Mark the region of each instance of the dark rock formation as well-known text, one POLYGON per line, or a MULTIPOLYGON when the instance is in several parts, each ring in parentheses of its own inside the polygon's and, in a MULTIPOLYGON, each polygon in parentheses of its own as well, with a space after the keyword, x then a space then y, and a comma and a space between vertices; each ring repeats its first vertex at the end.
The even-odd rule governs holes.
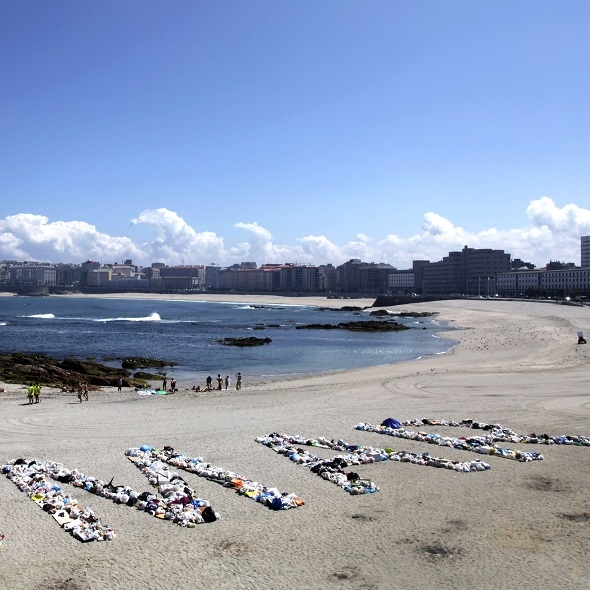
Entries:
POLYGON ((167 366, 171 367, 176 365, 176 363, 148 357, 128 357, 123 359, 121 364, 123 369, 135 369, 152 367, 153 368, 162 368, 167 366))
POLYGON ((297 329, 341 329, 351 331, 374 332, 399 331, 410 329, 410 328, 393 321, 385 321, 369 320, 365 321, 345 322, 337 324, 312 324, 301 326, 296 326, 297 329))
POLYGON ((220 344, 231 346, 236 346, 243 347, 264 345, 273 341, 269 338, 262 338, 250 337, 242 338, 230 337, 225 338, 217 340, 220 344))
POLYGON ((143 381, 141 382, 162 380, 163 374, 159 373, 151 373, 142 371, 138 371, 133 374, 134 379, 143 381))
POLYGON ((439 314, 436 312, 429 312, 425 311, 421 312, 413 311, 397 311, 391 312, 384 309, 372 311, 368 314, 371 316, 380 317, 394 317, 392 316, 401 317, 420 318, 427 317, 431 317, 439 314))
POLYGON ((18 353, 0 355, 0 380, 10 383, 37 383, 44 386, 72 388, 82 382, 94 386, 116 386, 119 378, 123 379, 124 386, 129 387, 141 386, 143 382, 132 378, 129 372, 125 370, 106 366, 92 361, 84 361, 76 359, 67 358, 62 361, 43 355, 18 353))

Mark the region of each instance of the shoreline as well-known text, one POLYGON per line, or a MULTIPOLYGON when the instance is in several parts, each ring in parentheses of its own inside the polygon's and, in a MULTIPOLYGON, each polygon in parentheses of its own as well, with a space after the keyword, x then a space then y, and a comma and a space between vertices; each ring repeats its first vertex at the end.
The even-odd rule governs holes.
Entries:
MULTIPOLYGON (((134 293, 115 293, 93 294, 76 293, 55 295, 47 295, 48 298, 124 299, 135 300, 205 301, 224 303, 245 303, 279 305, 341 307, 348 304, 369 307, 375 302, 375 298, 364 297, 341 299, 329 299, 328 297, 310 296, 265 295, 247 294, 223 294, 202 292, 197 294, 165 294, 132 292, 134 293)), ((0 296, 16 296, 12 292, 0 292, 0 296)))
MULTIPOLYGON (((167 585, 199 588, 244 589, 389 588, 393 578, 397 584, 473 590, 513 587, 529 590, 583 586, 590 577, 587 549, 590 503, 586 494, 590 447, 504 443, 506 447, 543 453, 544 460, 524 463, 355 430, 359 422, 378 424, 386 418, 472 419, 500 424, 519 433, 590 434, 590 395, 586 393, 590 348, 577 344, 577 330, 590 331, 589 309, 521 302, 457 301, 421 303, 401 307, 439 312, 439 318, 462 329, 450 332, 459 343, 445 354, 406 362, 251 385, 246 379, 244 390, 198 394, 183 390, 174 395, 141 397, 131 391, 104 390, 80 405, 73 394, 42 395, 40 404, 27 407, 24 393, 0 394, 0 462, 26 456, 52 459, 102 479, 149 490, 146 478, 123 456, 127 447, 147 444, 160 448, 168 444, 188 456, 199 456, 277 489, 294 492, 307 503, 294 510, 274 512, 229 490, 182 471, 182 477, 221 513, 221 520, 188 530, 68 486, 68 491, 117 532, 113 542, 81 544, 70 536, 4 477, 0 478, 3 507, 0 529, 5 536, 0 584, 29 590, 37 587, 100 590, 106 587, 144 590, 162 586, 157 577, 165 562, 167 585), (355 497, 255 442, 255 438, 271 432, 317 437, 420 453, 462 461, 482 459, 491 465, 490 471, 470 473, 390 461, 350 467, 379 486, 379 492, 355 497)), ((452 437, 482 435, 483 431, 437 426, 409 427, 452 437)), ((334 453, 316 449, 325 458, 334 453)))
MULTIPOLYGON (((122 293, 124 294, 80 294, 52 295, 47 298, 86 300, 123 300, 132 305, 136 301, 153 301, 207 303, 226 303, 232 305, 272 306, 283 307, 329 308, 338 309, 348 306, 357 307, 363 311, 359 320, 367 320, 369 311, 379 309, 371 307, 375 301, 371 298, 351 299, 325 299, 321 297, 291 297, 266 295, 196 294, 172 296, 165 294, 122 293)), ((277 383, 286 380, 302 379, 308 376, 317 376, 334 374, 363 367, 356 367, 353 362, 353 367, 344 368, 326 369, 314 366, 310 369, 297 372, 269 373, 274 367, 270 365, 258 367, 258 371, 248 375, 249 384, 277 383)), ((180 386, 189 389, 194 385, 204 385, 204 380, 207 373, 179 363, 177 358, 169 355, 166 360, 177 362, 175 366, 164 368, 169 375, 174 374, 180 386)), ((440 353, 429 354, 419 347, 415 358, 397 360, 395 352, 390 360, 386 358, 376 359, 367 367, 376 367, 410 361, 435 356, 440 353)), ((434 336, 447 332, 447 326, 437 326, 435 322, 434 329, 429 326, 429 332, 434 336)), ((446 340, 444 354, 457 344, 453 337, 440 336, 446 340)), ((82 360, 91 359, 110 367, 119 365, 92 358, 92 352, 89 356, 74 356, 82 360)), ((160 384, 160 377, 148 381, 152 387, 160 384)), ((341 321, 334 315, 335 322, 341 321)), ((411 306, 401 306, 402 310, 411 306)), ((279 369, 289 369, 282 365, 279 369)), ((411 327, 415 329, 420 329, 416 326, 411 327)))

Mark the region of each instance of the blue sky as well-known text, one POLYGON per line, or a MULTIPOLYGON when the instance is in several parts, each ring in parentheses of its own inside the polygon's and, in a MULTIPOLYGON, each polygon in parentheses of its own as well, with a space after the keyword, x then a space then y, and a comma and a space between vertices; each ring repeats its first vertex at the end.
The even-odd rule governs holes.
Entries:
POLYGON ((145 264, 157 259, 172 264, 240 261, 339 263, 353 256, 406 268, 414 257, 435 260, 464 245, 501 248, 540 266, 550 259, 579 260, 579 237, 590 233, 590 4, 586 1, 371 1, 324 0, 320 2, 282 1, 31 1, 0 4, 0 126, 2 137, 0 153, 0 258, 72 261, 131 258, 145 264))

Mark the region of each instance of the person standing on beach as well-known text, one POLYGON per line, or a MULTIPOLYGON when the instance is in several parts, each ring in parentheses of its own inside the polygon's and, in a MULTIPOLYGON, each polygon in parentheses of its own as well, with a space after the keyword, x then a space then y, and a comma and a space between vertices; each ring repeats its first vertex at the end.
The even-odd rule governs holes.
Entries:
POLYGON ((38 383, 37 385, 34 385, 34 393, 35 403, 39 403, 40 399, 41 387, 38 383))
POLYGON ((177 383, 175 379, 173 377, 171 380, 171 389, 172 393, 175 393, 176 391, 176 385, 177 383))
POLYGON ((212 377, 209 375, 206 380, 206 387, 208 391, 211 391, 212 387, 212 377))
POLYGON ((87 383, 84 383, 83 388, 83 394, 82 392, 85 401, 88 401, 89 399, 89 392, 87 383))
POLYGON ((223 380, 220 374, 218 374, 217 379, 217 390, 221 391, 222 390, 223 380))
POLYGON ((225 381, 225 390, 229 390, 228 389, 231 384, 231 379, 228 374, 227 376, 226 374, 225 381))
POLYGON ((34 403, 34 386, 32 383, 28 388, 28 404, 31 405, 34 403))
POLYGON ((162 390, 166 391, 167 389, 167 379, 166 375, 164 375, 162 385, 162 390))
POLYGON ((82 383, 78 383, 77 394, 78 400, 79 398, 79 403, 82 403, 82 383))
POLYGON ((122 391, 122 389, 123 382, 122 378, 119 378, 118 381, 118 385, 117 383, 118 388, 117 391, 120 392, 122 391))
POLYGON ((241 390, 242 380, 242 376, 241 372, 238 372, 236 375, 236 390, 241 390))

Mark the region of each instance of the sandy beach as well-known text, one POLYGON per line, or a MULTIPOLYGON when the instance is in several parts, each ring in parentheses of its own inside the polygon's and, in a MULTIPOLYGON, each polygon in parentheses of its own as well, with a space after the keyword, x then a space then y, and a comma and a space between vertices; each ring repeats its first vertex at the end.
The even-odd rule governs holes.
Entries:
MULTIPOLYGON (((590 308, 551 303, 460 300, 406 305, 399 309, 438 312, 441 319, 460 329, 447 335, 461 342, 444 355, 403 363, 276 382, 246 383, 241 391, 195 393, 183 382, 177 395, 141 397, 134 390, 92 392, 89 402, 80 404, 74 395, 44 389, 39 405, 27 406, 24 386, 7 384, 0 398, 0 465, 20 457, 51 459, 99 478, 142 491, 151 489, 146 479, 123 454, 130 447, 168 445, 191 457, 202 456, 207 461, 304 499, 304 507, 276 512, 233 491, 183 471, 181 475, 222 517, 217 521, 187 529, 70 486, 72 495, 117 532, 114 541, 81 543, 63 529, 3 475, 0 479, 0 530, 6 537, 0 549, 0 587, 75 590, 193 588, 246 589, 383 589, 392 587, 474 589, 587 587, 589 578, 590 502, 587 490, 590 472, 590 446, 504 444, 513 449, 543 453, 543 461, 522 462, 355 430, 357 422, 381 423, 385 418, 455 420, 470 419, 503 425, 521 434, 590 435, 590 397, 588 375, 590 345, 577 345, 577 330, 590 334, 590 308), (380 488, 377 493, 353 496, 255 441, 256 437, 272 432, 344 440, 350 443, 392 448, 462 461, 485 460, 492 469, 468 473, 388 460, 353 468, 380 488)), ((428 425, 413 429, 456 437, 481 434, 470 429, 428 425)), ((370 305, 372 300, 308 300, 304 303, 316 305, 370 305)), ((239 298, 245 302, 298 304, 303 300, 253 296, 239 298)), ((314 449, 320 456, 333 457, 334 451, 314 449)))

